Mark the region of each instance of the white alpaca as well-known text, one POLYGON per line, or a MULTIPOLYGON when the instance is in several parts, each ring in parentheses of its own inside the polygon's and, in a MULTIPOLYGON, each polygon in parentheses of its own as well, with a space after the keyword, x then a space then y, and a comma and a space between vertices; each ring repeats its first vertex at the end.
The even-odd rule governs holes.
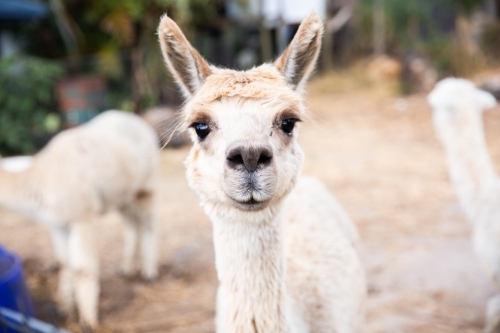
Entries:
MULTIPOLYGON (((483 111, 496 105, 496 100, 490 93, 477 89, 469 80, 449 78, 439 82, 429 95, 428 100, 433 109, 433 117, 435 128, 445 150, 450 178, 467 217, 473 227, 473 245, 475 252, 496 286, 500 290, 500 179, 496 174, 486 146, 483 128, 482 115, 483 111)), ((500 332, 500 294, 490 300, 488 307, 486 332, 500 332)))
POLYGON ((125 217, 126 227, 123 271, 126 275, 133 273, 137 246, 141 236, 143 261, 142 274, 147 280, 157 277, 157 237, 155 209, 157 172, 159 160, 156 135, 152 129, 137 116, 116 111, 108 111, 83 126, 60 133, 33 159, 32 165, 23 171, 13 172, 0 168, 0 206, 21 212, 47 224, 50 229, 56 256, 61 265, 59 288, 59 297, 63 311, 70 311, 76 302, 81 321, 92 326, 96 325, 98 317, 99 271, 99 260, 94 230, 101 217, 112 209, 119 209, 125 217))
POLYGON ((213 224, 216 266, 220 283, 217 300, 217 332, 231 333, 328 332, 359 332, 362 326, 366 289, 364 272, 355 249, 358 232, 341 207, 318 180, 298 177, 303 161, 303 153, 297 142, 296 124, 306 113, 302 91, 306 80, 312 71, 319 52, 323 28, 320 18, 312 13, 302 24, 290 46, 276 62, 241 72, 211 66, 193 49, 176 24, 164 15, 158 29, 159 38, 166 63, 188 99, 183 112, 183 122, 190 129, 194 145, 186 161, 188 183, 200 195, 201 203, 213 224))

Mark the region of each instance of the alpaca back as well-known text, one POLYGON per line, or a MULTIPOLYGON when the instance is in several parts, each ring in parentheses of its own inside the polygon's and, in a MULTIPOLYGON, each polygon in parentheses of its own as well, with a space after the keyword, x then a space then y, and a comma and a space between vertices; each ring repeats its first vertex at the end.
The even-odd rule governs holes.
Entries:
POLYGON ((292 299, 292 311, 303 317, 312 332, 331 332, 331 327, 336 327, 335 332, 358 332, 362 326, 366 293, 365 275, 356 250, 358 236, 356 228, 343 209, 320 181, 309 177, 301 177, 289 198, 287 216, 285 222, 285 234, 287 265, 287 276, 286 281, 287 289, 292 299))
POLYGON ((153 130, 141 119, 135 115, 117 111, 107 111, 86 124, 77 128, 64 131, 55 137, 36 157, 32 174, 35 180, 43 184, 43 188, 48 189, 44 195, 46 206, 59 212, 64 211, 71 216, 71 209, 76 215, 102 211, 106 211, 110 208, 124 205, 142 190, 148 190, 152 188, 156 177, 158 161, 158 149, 156 136, 153 130))

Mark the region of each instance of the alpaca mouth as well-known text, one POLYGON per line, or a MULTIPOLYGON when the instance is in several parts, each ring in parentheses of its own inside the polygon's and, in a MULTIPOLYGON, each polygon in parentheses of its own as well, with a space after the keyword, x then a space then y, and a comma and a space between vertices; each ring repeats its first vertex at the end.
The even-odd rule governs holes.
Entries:
POLYGON ((248 200, 244 201, 238 200, 234 198, 230 197, 237 205, 235 206, 239 209, 246 211, 256 211, 264 209, 268 205, 269 201, 269 200, 258 201, 253 196, 248 200))
POLYGON ((243 211, 258 211, 267 207, 272 198, 274 193, 274 189, 266 183, 262 184, 262 179, 260 182, 255 177, 249 181, 248 179, 242 179, 239 177, 234 181, 229 177, 228 181, 223 181, 222 188, 227 197, 231 200, 232 205, 236 208, 243 211))

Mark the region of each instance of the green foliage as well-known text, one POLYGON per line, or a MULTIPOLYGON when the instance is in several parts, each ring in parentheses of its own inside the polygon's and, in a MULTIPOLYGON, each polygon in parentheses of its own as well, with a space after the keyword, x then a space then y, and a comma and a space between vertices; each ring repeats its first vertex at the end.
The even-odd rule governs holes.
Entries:
MULTIPOLYGON (((395 53, 405 50, 414 50, 421 41, 421 36, 432 37, 436 34, 436 30, 434 21, 431 15, 432 7, 436 4, 432 1, 420 0, 383 0, 384 7, 386 38, 386 47, 390 52, 395 53)), ((371 51, 373 43, 373 20, 374 4, 373 0, 361 0, 361 4, 359 13, 358 30, 362 45, 369 48, 362 51, 371 51)))
POLYGON ((60 126, 59 117, 54 112, 54 85, 57 79, 63 75, 64 71, 60 65, 54 62, 32 57, 14 57, 0 59, 0 152, 5 155, 16 154, 25 154, 34 152, 36 147, 36 140, 48 135, 58 130, 60 126))
POLYGON ((111 93, 110 101, 114 102, 113 107, 118 107, 132 103, 134 112, 139 112, 158 103, 160 95, 158 88, 168 79, 157 39, 156 31, 160 16, 166 13, 178 23, 189 38, 194 35, 194 25, 207 23, 214 23, 217 13, 216 9, 223 5, 223 0, 91 0, 64 0, 67 5, 68 12, 81 31, 85 31, 85 38, 81 39, 80 49, 85 53, 94 55, 93 70, 107 78, 109 84, 118 87, 118 93, 111 93), (74 5, 81 2, 81 6, 74 5))
POLYGON ((480 5, 484 3, 484 0, 441 0, 442 2, 458 7, 458 9, 465 13, 465 14, 470 15, 475 8, 480 5))
MULTIPOLYGON (((446 33, 439 29, 440 20, 443 14, 448 25, 458 18, 465 19, 466 15, 470 15, 475 8, 483 3, 483 0, 383 0, 383 6, 385 18, 385 33, 386 49, 388 53, 399 58, 404 58, 407 53, 416 53, 428 57, 439 73, 447 75, 467 75, 478 68, 482 61, 480 55, 473 55, 467 48, 467 42, 460 33, 460 26, 455 26, 455 31, 446 33)), ((360 0, 360 7, 358 21, 358 47, 362 54, 369 54, 373 53, 374 0, 360 0)), ((498 45, 498 31, 492 27, 486 32, 485 45, 498 45)))

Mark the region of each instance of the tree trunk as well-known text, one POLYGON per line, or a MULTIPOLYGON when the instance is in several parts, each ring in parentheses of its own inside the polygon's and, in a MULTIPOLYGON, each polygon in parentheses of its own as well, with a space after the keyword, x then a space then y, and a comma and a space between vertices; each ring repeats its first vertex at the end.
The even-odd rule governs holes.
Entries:
POLYGON ((133 108, 133 112, 137 114, 141 113, 142 109, 142 105, 144 97, 141 85, 141 79, 143 75, 142 60, 142 49, 138 46, 134 46, 131 51, 132 80, 132 88, 133 108))
POLYGON ((375 55, 380 55, 385 53, 386 49, 385 38, 386 40, 385 27, 384 1, 385 0, 375 0, 374 5, 373 20, 374 18, 374 51, 375 55))

